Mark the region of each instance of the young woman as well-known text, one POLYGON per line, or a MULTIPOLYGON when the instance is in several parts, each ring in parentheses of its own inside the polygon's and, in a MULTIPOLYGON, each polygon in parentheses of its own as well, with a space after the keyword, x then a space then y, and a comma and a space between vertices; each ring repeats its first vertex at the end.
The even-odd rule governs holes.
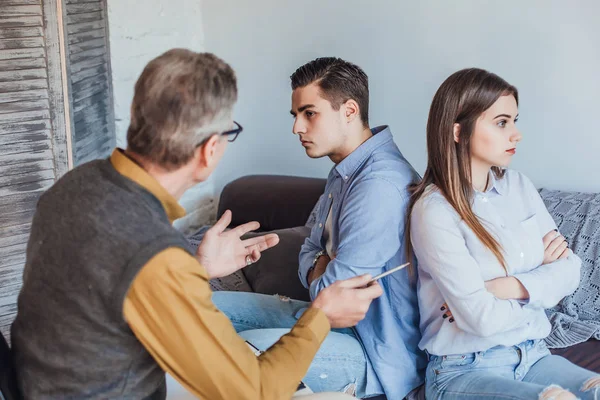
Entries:
POLYGON ((420 345, 430 355, 426 378, 426 395, 428 399, 545 399, 600 399, 600 380, 597 374, 579 367, 560 357, 550 354, 543 341, 552 329, 544 310, 555 305, 579 286, 581 260, 569 250, 531 181, 519 172, 507 169, 522 137, 515 125, 518 115, 518 90, 496 75, 480 69, 466 69, 451 75, 438 90, 432 102, 427 127, 428 165, 422 182, 414 188, 410 209, 409 234, 418 262, 419 277, 418 288, 422 337, 420 345))

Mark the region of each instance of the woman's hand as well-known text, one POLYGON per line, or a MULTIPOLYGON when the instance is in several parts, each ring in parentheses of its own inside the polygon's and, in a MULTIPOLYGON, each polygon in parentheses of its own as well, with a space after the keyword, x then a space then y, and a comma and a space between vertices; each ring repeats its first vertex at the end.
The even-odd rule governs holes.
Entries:
POLYGON ((440 310, 444 312, 442 316, 443 319, 449 318, 449 322, 452 323, 454 322, 454 319, 451 311, 448 307, 447 303, 445 303, 441 306, 440 310))
POLYGON ((565 238, 556 230, 552 230, 546 234, 543 238, 544 249, 544 257, 542 265, 551 263, 557 260, 567 258, 570 254, 570 249, 568 248, 568 244, 565 238))

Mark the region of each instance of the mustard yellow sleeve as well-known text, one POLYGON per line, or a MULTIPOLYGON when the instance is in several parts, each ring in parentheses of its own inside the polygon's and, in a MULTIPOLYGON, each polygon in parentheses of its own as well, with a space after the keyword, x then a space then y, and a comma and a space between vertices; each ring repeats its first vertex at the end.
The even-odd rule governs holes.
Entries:
POLYGON ((312 308, 306 311, 292 330, 258 358, 253 353, 235 331, 228 318, 215 307, 211 300, 212 293, 208 283, 207 273, 194 257, 180 248, 169 248, 153 257, 141 270, 132 283, 124 303, 124 316, 136 336, 163 369, 169 373, 191 392, 202 399, 257 399, 289 399, 306 372, 314 356, 331 328, 323 311, 312 308))

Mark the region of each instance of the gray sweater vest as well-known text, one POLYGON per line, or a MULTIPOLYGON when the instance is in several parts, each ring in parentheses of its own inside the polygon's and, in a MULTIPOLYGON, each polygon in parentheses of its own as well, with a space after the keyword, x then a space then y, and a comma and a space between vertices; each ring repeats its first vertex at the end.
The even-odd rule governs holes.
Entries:
POLYGON ((159 200, 141 186, 119 174, 108 160, 97 160, 79 167, 68 173, 41 196, 33 221, 29 242, 22 289, 18 299, 18 314, 12 328, 12 340, 19 385, 26 399, 164 399, 166 394, 164 372, 134 335, 123 317, 123 303, 130 285, 138 272, 155 255, 171 245, 189 250, 185 237, 172 227, 159 200))

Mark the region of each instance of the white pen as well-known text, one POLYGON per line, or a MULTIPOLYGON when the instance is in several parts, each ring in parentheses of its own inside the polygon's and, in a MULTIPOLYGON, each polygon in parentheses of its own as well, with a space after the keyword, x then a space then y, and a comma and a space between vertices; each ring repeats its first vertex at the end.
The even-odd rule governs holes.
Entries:
POLYGON ((410 262, 409 262, 402 265, 396 267, 378 275, 372 278, 369 282, 370 283, 371 283, 384 277, 395 272, 404 268, 409 265, 410 265, 410 262))

